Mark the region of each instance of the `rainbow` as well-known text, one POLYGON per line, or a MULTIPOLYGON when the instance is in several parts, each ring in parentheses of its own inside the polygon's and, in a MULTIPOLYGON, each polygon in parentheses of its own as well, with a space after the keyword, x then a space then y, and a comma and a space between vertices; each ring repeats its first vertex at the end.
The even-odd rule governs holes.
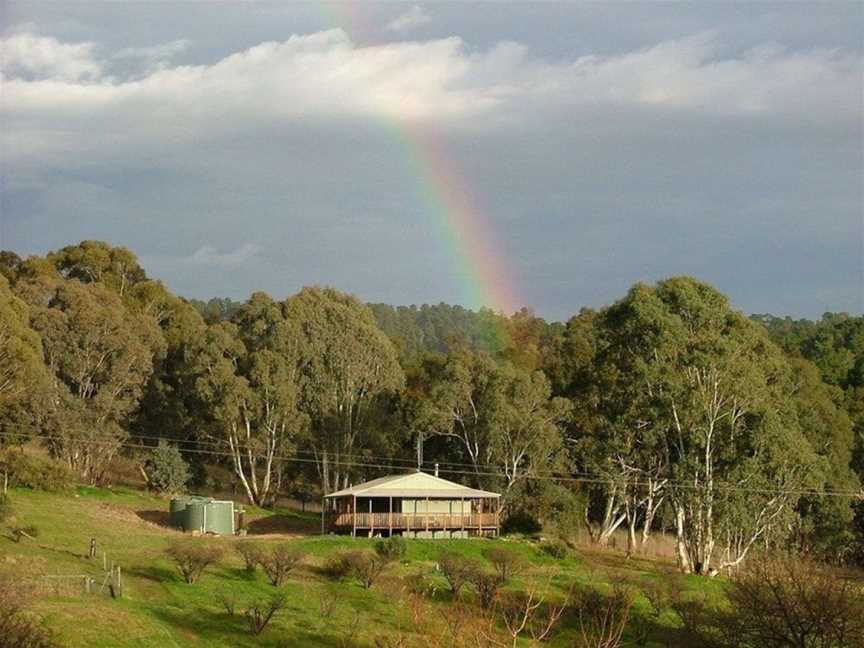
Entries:
MULTIPOLYGON (((462 300, 467 307, 476 309, 489 308, 499 313, 512 314, 525 304, 505 263, 500 242, 493 230, 491 218, 479 207, 480 201, 470 190, 455 161, 448 155, 441 137, 409 120, 392 119, 385 124, 386 129, 403 149, 418 183, 418 189, 430 214, 434 216, 439 236, 448 253, 459 281, 462 300)), ((362 1, 346 1, 321 4, 327 19, 345 31, 354 43, 357 38, 368 40, 377 30, 371 26, 367 16, 361 13, 362 1)))

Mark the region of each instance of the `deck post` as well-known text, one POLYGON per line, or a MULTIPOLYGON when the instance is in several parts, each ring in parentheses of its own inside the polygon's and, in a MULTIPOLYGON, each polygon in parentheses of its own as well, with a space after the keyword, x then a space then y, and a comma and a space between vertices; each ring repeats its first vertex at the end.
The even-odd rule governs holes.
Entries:
POLYGON ((374 537, 374 519, 373 515, 372 496, 369 499, 369 525, 370 523, 369 537, 374 537))
POLYGON ((465 524, 464 515, 464 497, 460 497, 460 513, 461 531, 464 535, 465 524))
POLYGON ((392 536, 393 526, 393 499, 391 495, 389 498, 389 519, 388 517, 389 525, 389 536, 393 537, 392 536))
POLYGON ((429 530, 429 497, 427 496, 425 502, 426 500, 425 522, 425 526, 427 533, 429 530))
POLYGON ((356 523, 357 521, 356 516, 356 512, 357 500, 356 495, 353 496, 352 515, 352 537, 356 537, 356 523))

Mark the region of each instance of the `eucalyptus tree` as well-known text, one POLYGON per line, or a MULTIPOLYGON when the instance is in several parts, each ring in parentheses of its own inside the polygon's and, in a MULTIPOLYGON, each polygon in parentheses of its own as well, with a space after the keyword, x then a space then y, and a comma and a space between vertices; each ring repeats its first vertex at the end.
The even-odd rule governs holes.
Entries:
POLYGON ((644 462, 653 460, 665 482, 663 490, 674 511, 679 568, 686 572, 708 573, 719 542, 726 541, 727 556, 720 568, 738 564, 757 540, 763 537, 796 505, 799 490, 814 485, 818 460, 798 424, 794 405, 789 396, 791 370, 781 352, 768 340, 763 328, 732 309, 724 296, 709 286, 689 278, 672 278, 651 287, 637 283, 624 299, 604 311, 598 324, 604 347, 596 362, 611 389, 604 393, 602 407, 613 444, 641 450, 622 454, 620 468, 644 476, 644 462))
POLYGON ((13 294, 5 277, 0 274, 0 407, 8 408, 21 401, 47 377, 42 359, 42 345, 40 337, 29 325, 29 310, 27 305, 13 294))
POLYGON ((311 423, 310 445, 314 453, 323 490, 330 491, 348 483, 359 447, 368 447, 371 433, 371 419, 379 399, 402 388, 405 379, 394 345, 378 327, 370 309, 352 296, 327 288, 305 288, 283 303, 283 312, 297 334, 297 372, 301 409, 309 416, 311 423))
POLYGON ((306 418, 298 409, 297 367, 298 363, 296 348, 298 337, 292 323, 284 317, 281 306, 264 293, 255 293, 235 315, 232 322, 217 323, 208 327, 203 348, 196 358, 197 393, 210 415, 212 435, 227 448, 234 472, 251 502, 260 505, 268 505, 278 490, 283 458, 294 450, 297 439, 306 430, 306 418))
POLYGON ((50 372, 52 385, 51 408, 47 421, 52 451, 91 483, 100 480, 109 462, 120 449, 127 436, 125 428, 127 417, 136 409, 144 387, 153 369, 153 358, 164 342, 153 318, 130 312, 117 295, 100 284, 83 284, 76 280, 59 279, 40 283, 41 294, 50 286, 50 296, 45 305, 34 304, 30 306, 32 327, 42 336, 45 364, 50 372))

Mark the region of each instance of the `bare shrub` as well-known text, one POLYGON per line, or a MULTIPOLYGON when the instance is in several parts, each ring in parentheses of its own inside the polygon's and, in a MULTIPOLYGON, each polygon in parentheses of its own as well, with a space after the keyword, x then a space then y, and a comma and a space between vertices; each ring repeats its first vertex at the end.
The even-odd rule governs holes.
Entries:
POLYGON ((513 577, 518 575, 523 572, 526 566, 526 562, 522 555, 510 548, 506 547, 494 547, 484 551, 484 556, 492 565, 499 577, 502 583, 506 583, 513 577))
POLYGON ((350 573, 359 580, 365 589, 370 589, 387 566, 387 562, 376 554, 370 551, 352 551, 345 554, 345 559, 350 568, 350 573))
POLYGON ((438 563, 440 571, 448 583, 450 590, 454 597, 458 595, 463 586, 470 581, 471 575, 477 571, 478 567, 475 562, 459 554, 450 552, 446 552, 441 555, 438 563))
POLYGON ((634 590, 620 583, 613 583, 611 594, 604 594, 590 587, 582 588, 573 593, 573 607, 578 619, 580 634, 578 645, 582 648, 617 648, 622 645, 622 636, 627 624, 635 596, 634 590))
POLYGON ((220 590, 216 592, 216 597, 225 611, 230 616, 234 616, 237 608, 237 595, 231 590, 220 590))
POLYGON ((375 551, 381 558, 387 562, 391 562, 403 560, 407 553, 407 544, 405 540, 402 536, 392 536, 388 538, 380 540, 375 544, 375 551))
POLYGON ((499 573, 491 573, 478 568, 470 573, 470 581, 476 590, 480 607, 485 610, 491 610, 496 601, 503 582, 499 573))
POLYGON ((223 552, 220 547, 208 543, 188 542, 175 542, 166 549, 166 553, 174 562, 178 570, 186 583, 193 584, 198 580, 206 568, 214 564, 220 560, 223 552))
POLYGON ((320 569, 321 573, 330 578, 337 580, 343 580, 351 574, 351 566, 347 552, 340 552, 328 556, 320 569))
POLYGON ((235 543, 235 550, 239 556, 243 559, 245 570, 250 573, 255 571, 259 562, 261 551, 260 545, 254 543, 243 541, 235 543))
POLYGON ((499 608, 502 623, 506 629, 513 646, 517 645, 520 635, 529 635, 535 643, 549 640, 552 636, 569 603, 569 594, 564 600, 553 603, 547 600, 542 588, 536 583, 531 583, 525 592, 514 593, 506 597, 499 599, 499 608))
POLYGON ((259 636, 277 613, 284 608, 287 603, 287 597, 284 592, 280 591, 267 599, 254 602, 245 610, 245 615, 249 628, 251 634, 259 636))
POLYGON ((19 582, 6 575, 0 575, 0 648, 56 648, 57 644, 52 637, 50 633, 28 609, 32 599, 32 592, 19 582))
POLYGON ((271 584, 276 587, 280 586, 289 573, 296 568, 305 558, 304 553, 289 545, 281 544, 266 549, 262 548, 258 554, 258 562, 261 566, 271 584))
POLYGON ((674 601, 673 608, 681 619, 686 639, 708 646, 726 647, 730 646, 776 648, 794 647, 837 648, 864 645, 864 587, 830 569, 795 556, 769 560, 752 561, 748 570, 731 581, 727 594, 728 606, 717 608, 707 605, 704 600, 674 601))

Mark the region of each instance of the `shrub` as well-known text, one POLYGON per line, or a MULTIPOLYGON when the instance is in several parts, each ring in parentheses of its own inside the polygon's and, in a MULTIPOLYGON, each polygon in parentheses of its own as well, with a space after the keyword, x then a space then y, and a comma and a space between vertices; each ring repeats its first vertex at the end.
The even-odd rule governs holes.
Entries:
POLYGON ((365 589, 370 589, 383 571, 387 564, 382 558, 373 552, 360 550, 349 552, 345 554, 345 559, 350 569, 350 573, 359 580, 365 589))
POLYGON ((144 467, 147 475, 149 488, 158 492, 174 494, 183 492, 190 477, 190 472, 187 464, 177 447, 161 440, 158 445, 147 459, 144 467))
POLYGON ((440 556, 438 564, 441 572, 448 583, 450 590, 454 597, 458 595, 463 586, 470 581, 471 576, 478 568, 475 562, 459 554, 451 552, 445 552, 440 556))
POLYGON ((21 584, 6 575, 2 575, 0 579, 0 648, 54 648, 58 645, 53 639, 50 633, 28 610, 31 600, 30 592, 21 584))
POLYGON ((235 592, 229 589, 224 590, 220 590, 216 592, 216 596, 223 608, 229 616, 234 616, 237 608, 237 596, 235 592))
POLYGON ((273 586, 280 586, 289 573, 293 570, 302 562, 305 557, 304 553, 288 545, 280 544, 266 549, 261 547, 258 556, 258 561, 273 586))
POLYGON ((407 552, 407 544, 405 540, 402 536, 392 536, 388 538, 378 541, 375 546, 375 551, 384 561, 389 562, 403 560, 407 552))
POLYGON ((627 625, 635 596, 634 590, 619 583, 614 583, 611 594, 605 595, 590 587, 585 587, 573 593, 573 609, 577 618, 582 641, 580 645, 607 648, 617 648, 622 645, 622 636, 627 625))
POLYGON ((322 574, 336 580, 342 580, 348 577, 351 573, 351 565, 346 552, 340 552, 327 557, 321 569, 322 574))
POLYGON ((186 583, 193 584, 198 580, 206 568, 219 561, 222 556, 222 548, 208 543, 184 542, 176 542, 166 549, 167 555, 174 561, 177 568, 186 583))
POLYGON ((261 553, 261 549, 259 545, 245 541, 240 541, 235 544, 235 551, 240 555, 244 562, 244 567, 247 572, 254 572, 258 565, 261 553))
POLYGON ((71 471, 62 463, 43 457, 10 449, 0 452, 0 473, 7 473, 10 487, 19 487, 52 492, 58 492, 68 490, 73 485, 74 481, 71 471))
POLYGON ((501 527, 501 533, 506 534, 519 533, 529 535, 539 533, 542 529, 541 525, 534 516, 527 512, 522 510, 517 510, 507 516, 501 527))
POLYGON ((501 587, 503 583, 499 574, 485 571, 481 569, 476 569, 470 575, 470 581, 474 587, 477 593, 480 606, 485 610, 490 610, 496 601, 501 587))
POLYGON ((821 648, 835 648, 864 645, 864 587, 830 570, 800 558, 787 557, 773 560, 751 560, 748 571, 732 580, 727 592, 728 605, 721 609, 711 608, 704 600, 676 601, 672 605, 682 622, 683 639, 708 647, 733 645, 749 648, 778 648, 786 646, 817 646, 821 648))
POLYGON ((565 542, 559 541, 553 541, 551 542, 545 542, 540 545, 541 551, 553 558, 560 560, 565 559, 569 554, 569 549, 565 542))
POLYGON ((254 602, 246 609, 245 614, 251 634, 258 635, 263 631, 272 619, 279 611, 285 607, 287 600, 285 593, 280 591, 273 595, 268 599, 254 602))
POLYGON ((493 547, 483 552, 485 557, 492 565, 499 577, 502 583, 507 583, 510 579, 525 570, 526 562, 522 556, 513 549, 505 547, 493 547))

